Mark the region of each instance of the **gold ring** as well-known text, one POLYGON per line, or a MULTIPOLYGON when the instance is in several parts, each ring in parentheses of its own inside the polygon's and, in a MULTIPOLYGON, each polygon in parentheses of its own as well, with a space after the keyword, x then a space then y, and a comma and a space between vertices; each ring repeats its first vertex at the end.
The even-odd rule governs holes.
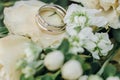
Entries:
MULTIPOLYGON (((44 31, 51 34, 59 34, 64 32, 65 31, 65 27, 66 25, 63 20, 65 16, 66 12, 67 11, 63 8, 57 5, 45 5, 39 8, 41 9, 38 10, 38 14, 36 16, 36 21, 40 28, 44 31), (45 14, 45 12, 54 12, 50 15, 49 16, 55 15, 54 14, 58 15, 61 20, 61 24, 57 25, 51 24, 48 22, 46 20, 43 16, 42 14, 45 14)), ((52 22, 55 23, 56 23, 56 21, 52 22)))

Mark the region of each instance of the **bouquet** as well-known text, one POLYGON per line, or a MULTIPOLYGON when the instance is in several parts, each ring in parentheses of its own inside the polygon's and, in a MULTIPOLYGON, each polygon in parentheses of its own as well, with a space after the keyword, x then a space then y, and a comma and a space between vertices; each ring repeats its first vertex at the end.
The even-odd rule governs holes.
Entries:
POLYGON ((51 0, 31 1, 33 0, 27 1, 6 1, 2 0, 4 1, 0 1, 0 13, 1 11, 0 18, 0 80, 120 80, 120 49, 119 51, 120 45, 120 0, 51 0), (52 35, 40 32, 39 31, 38 27, 36 27, 34 20, 34 15, 37 11, 41 5, 48 4, 52 4, 50 3, 59 5, 66 9, 66 14, 63 20, 66 25, 66 28, 64 33, 57 35, 52 35), (4 9, 4 14, 3 12, 4 9))

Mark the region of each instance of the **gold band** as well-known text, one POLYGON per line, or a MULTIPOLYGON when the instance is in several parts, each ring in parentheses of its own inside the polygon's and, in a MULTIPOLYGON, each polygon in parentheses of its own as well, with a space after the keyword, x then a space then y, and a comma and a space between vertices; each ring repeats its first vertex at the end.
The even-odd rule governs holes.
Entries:
POLYGON ((48 23, 42 18, 41 13, 45 11, 52 11, 56 12, 56 14, 60 16, 60 17, 63 22, 64 17, 66 13, 66 10, 61 7, 57 5, 45 5, 41 7, 40 8, 36 17, 36 20, 41 29, 48 33, 55 34, 59 34, 65 31, 65 26, 66 26, 64 22, 63 23, 63 24, 59 25, 55 26, 57 25, 52 25, 48 23))

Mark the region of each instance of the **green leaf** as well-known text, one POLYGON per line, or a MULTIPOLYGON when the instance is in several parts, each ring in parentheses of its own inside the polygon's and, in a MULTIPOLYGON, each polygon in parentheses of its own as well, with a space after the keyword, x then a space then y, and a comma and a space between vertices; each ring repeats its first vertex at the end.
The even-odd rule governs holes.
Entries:
POLYGON ((83 70, 86 71, 91 69, 91 67, 89 63, 85 63, 81 66, 83 66, 83 70))
POLYGON ((96 73, 101 67, 100 62, 92 62, 91 65, 92 68, 91 71, 92 74, 96 73))
POLYGON ((45 74, 45 75, 37 77, 36 80, 54 80, 54 78, 52 74, 45 74))
POLYGON ((120 43, 120 29, 113 29, 112 32, 113 36, 116 41, 120 43))
POLYGON ((64 39, 61 44, 58 48, 58 50, 62 51, 65 55, 69 50, 70 44, 68 40, 69 39, 64 39))
POLYGON ((117 71, 115 66, 111 64, 108 64, 105 68, 103 73, 103 77, 108 78, 106 77, 113 76, 116 74, 116 70, 117 71))
POLYGON ((32 76, 28 78, 25 78, 24 74, 22 74, 20 78, 20 80, 35 80, 32 76))
POLYGON ((5 27, 0 27, 0 38, 1 38, 7 35, 8 33, 8 29, 5 27))
POLYGON ((69 53, 65 55, 65 61, 68 61, 74 57, 74 54, 69 53))
POLYGON ((39 0, 44 2, 47 3, 54 3, 58 0, 39 0))
POLYGON ((53 51, 55 49, 50 48, 46 48, 45 50, 44 48, 44 53, 49 53, 53 51))
POLYGON ((54 3, 57 4, 65 8, 67 8, 69 4, 69 0, 58 0, 54 3))

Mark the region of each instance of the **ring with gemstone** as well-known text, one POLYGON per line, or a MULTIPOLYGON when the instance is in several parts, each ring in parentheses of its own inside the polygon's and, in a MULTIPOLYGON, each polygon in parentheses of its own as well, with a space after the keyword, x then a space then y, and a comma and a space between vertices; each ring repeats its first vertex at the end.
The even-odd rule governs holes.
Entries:
POLYGON ((60 6, 56 5, 45 5, 39 8, 41 9, 38 10, 38 14, 36 16, 36 21, 39 27, 44 31, 51 34, 59 34, 64 32, 65 30, 66 25, 63 20, 64 20, 64 18, 66 14, 66 10, 60 6))

